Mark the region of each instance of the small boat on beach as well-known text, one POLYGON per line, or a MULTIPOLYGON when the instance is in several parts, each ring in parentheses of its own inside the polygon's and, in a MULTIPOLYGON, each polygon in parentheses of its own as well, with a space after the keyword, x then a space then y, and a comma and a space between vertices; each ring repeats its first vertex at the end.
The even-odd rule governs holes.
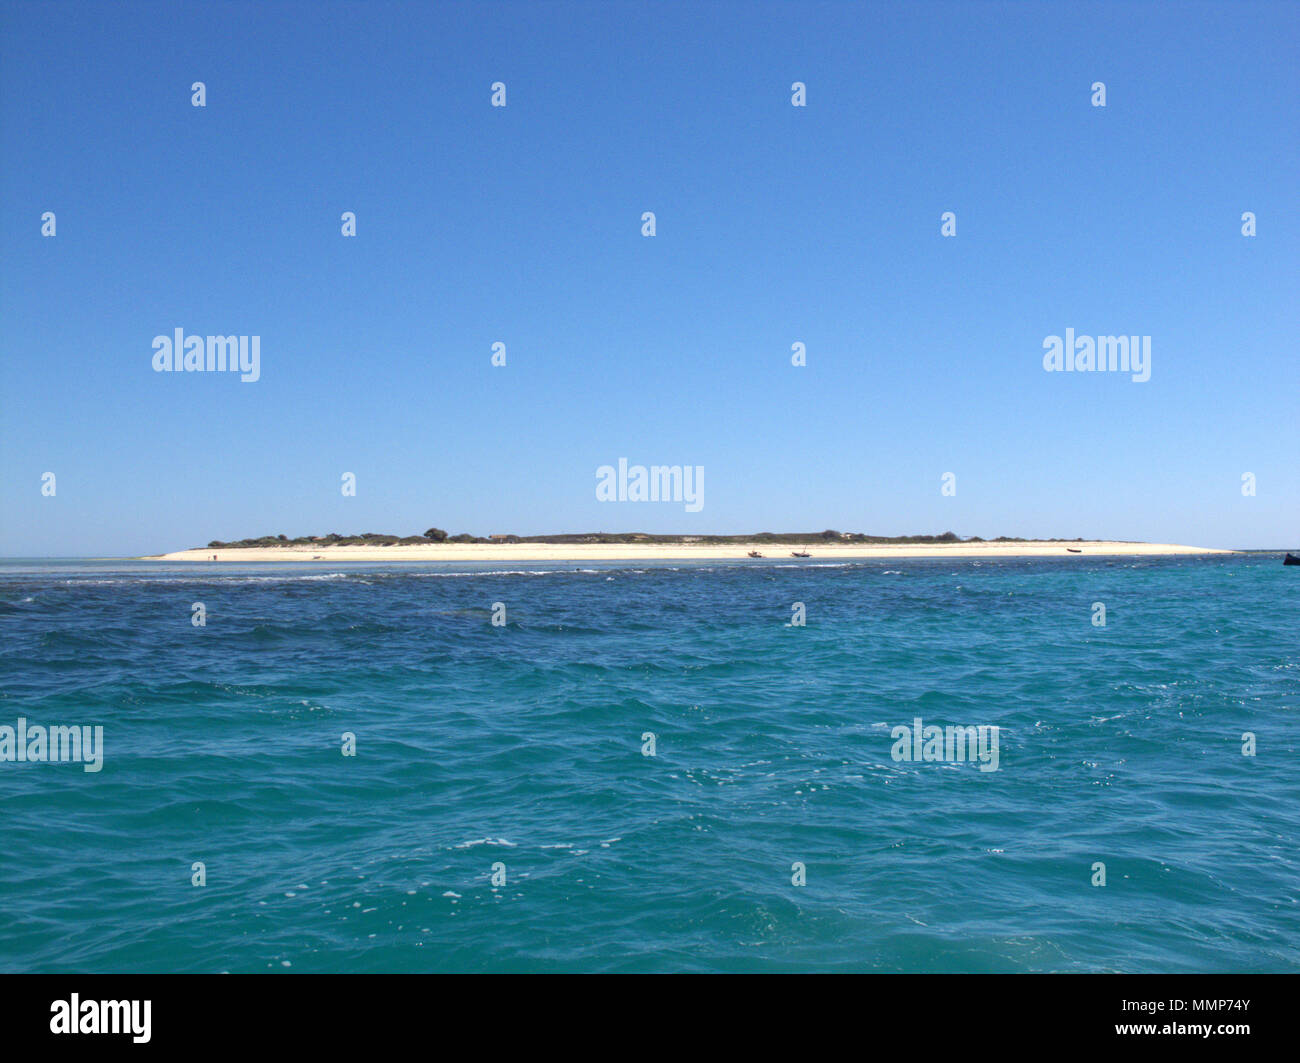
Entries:
POLYGON ((792 557, 803 558, 809 558, 811 555, 807 552, 792 551, 791 554, 792 557))
POLYGON ((749 551, 747 556, 751 558, 762 558, 763 555, 759 552, 755 550, 751 550, 753 551, 749 551))
POLYGON ((1300 565, 1300 556, 1294 555, 1288 552, 1284 558, 1284 565, 1287 566, 1300 565))
POLYGON ((1081 553, 1081 549, 1075 548, 1071 548, 1067 547, 1066 550, 1071 553, 1081 553))

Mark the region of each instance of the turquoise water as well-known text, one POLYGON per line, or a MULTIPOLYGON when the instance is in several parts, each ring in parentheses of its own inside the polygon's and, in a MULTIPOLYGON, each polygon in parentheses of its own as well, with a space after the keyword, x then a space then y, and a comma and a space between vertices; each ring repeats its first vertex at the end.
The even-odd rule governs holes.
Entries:
POLYGON ((113 563, 8 563, 0 566, 0 723, 103 725, 103 771, 66 763, 0 763, 0 969, 8 971, 714 971, 1227 971, 1300 969, 1300 575, 1271 554, 1202 559, 812 562, 675 565, 250 567, 113 563), (966 763, 895 761, 891 729, 921 716, 926 723, 999 727, 998 771, 966 763), (790 626, 793 602, 806 603, 807 626, 790 626), (1257 735, 1257 756, 1242 755, 1243 732, 1257 735), (356 757, 341 755, 344 732, 356 734, 356 757), (1106 604, 1106 627, 1093 627, 1093 602, 1106 604), (206 886, 191 885, 194 862, 206 864, 206 886), (493 602, 505 603, 506 626, 492 626, 493 602), (205 605, 206 627, 191 624, 193 602, 205 605), (656 735, 656 756, 642 755, 643 732, 656 735), (1106 885, 1092 886, 1094 862, 1105 863, 1106 885))

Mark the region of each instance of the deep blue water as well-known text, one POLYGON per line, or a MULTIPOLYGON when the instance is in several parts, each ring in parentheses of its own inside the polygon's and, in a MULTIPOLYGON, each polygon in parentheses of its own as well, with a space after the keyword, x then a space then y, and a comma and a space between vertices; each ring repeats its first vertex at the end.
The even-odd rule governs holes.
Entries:
POLYGON ((103 771, 66 763, 0 763, 0 969, 8 971, 782 971, 1272 971, 1300 969, 1300 573, 1270 554, 1216 558, 570 566, 228 566, 45 562, 0 564, 0 725, 103 725, 103 771), (924 723, 999 727, 998 771, 968 763, 895 761, 891 727, 924 723), (789 626, 794 602, 806 603, 807 626, 789 626), (505 603, 507 625, 491 625, 493 602, 505 603), (195 861, 206 864, 206 886, 190 884, 195 861), (341 754, 344 732, 356 734, 356 757, 341 754), (1106 604, 1106 627, 1093 626, 1093 602, 1106 604), (1242 755, 1244 732, 1256 734, 1257 756, 1242 755), (642 733, 656 735, 656 756, 642 755, 642 733), (193 602, 206 607, 206 627, 191 624, 193 602), (1106 885, 1092 885, 1094 863, 1105 863, 1106 885), (806 885, 792 885, 794 863, 805 865, 806 885))

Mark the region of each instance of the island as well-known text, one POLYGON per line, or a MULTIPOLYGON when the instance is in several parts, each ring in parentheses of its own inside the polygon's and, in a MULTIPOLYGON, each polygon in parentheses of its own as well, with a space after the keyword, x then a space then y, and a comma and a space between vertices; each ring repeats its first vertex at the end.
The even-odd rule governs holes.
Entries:
POLYGON ((1085 539, 965 538, 949 532, 937 535, 880 536, 831 530, 806 533, 758 533, 737 535, 622 533, 595 532, 546 535, 453 534, 431 527, 422 534, 403 536, 374 533, 291 537, 281 534, 229 541, 213 540, 205 546, 145 557, 140 560, 179 562, 338 562, 520 561, 524 562, 773 559, 850 559, 932 557, 974 558, 1019 557, 1079 558, 1105 556, 1147 556, 1227 554, 1230 550, 1170 544, 1085 539))

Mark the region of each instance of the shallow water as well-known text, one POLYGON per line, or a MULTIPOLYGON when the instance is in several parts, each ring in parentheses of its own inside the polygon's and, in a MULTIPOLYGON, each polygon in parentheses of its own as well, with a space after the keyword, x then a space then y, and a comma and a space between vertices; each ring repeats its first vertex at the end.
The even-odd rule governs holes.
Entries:
POLYGON ((0 723, 103 725, 103 771, 66 763, 0 763, 0 968, 11 971, 405 971, 552 970, 1223 971, 1300 969, 1300 581, 1274 554, 1175 559, 793 561, 676 564, 250 566, 72 562, 0 563, 0 723), (998 727, 999 764, 895 761, 892 727, 924 723, 998 727), (790 626, 793 602, 806 603, 807 626, 790 626), (1258 755, 1242 756, 1244 731, 1257 735, 1258 755), (1107 626, 1092 626, 1093 602, 1105 603, 1107 626), (356 757, 341 755, 344 732, 356 734, 356 757), (194 862, 206 864, 206 887, 191 885, 194 862), (492 626, 494 602, 505 603, 506 626, 492 626), (644 732, 656 735, 656 756, 642 755, 644 732), (206 608, 206 627, 191 624, 193 603, 206 608), (1092 886, 1095 862, 1105 863, 1106 886, 1092 886), (806 885, 792 885, 794 863, 805 865, 806 885))

